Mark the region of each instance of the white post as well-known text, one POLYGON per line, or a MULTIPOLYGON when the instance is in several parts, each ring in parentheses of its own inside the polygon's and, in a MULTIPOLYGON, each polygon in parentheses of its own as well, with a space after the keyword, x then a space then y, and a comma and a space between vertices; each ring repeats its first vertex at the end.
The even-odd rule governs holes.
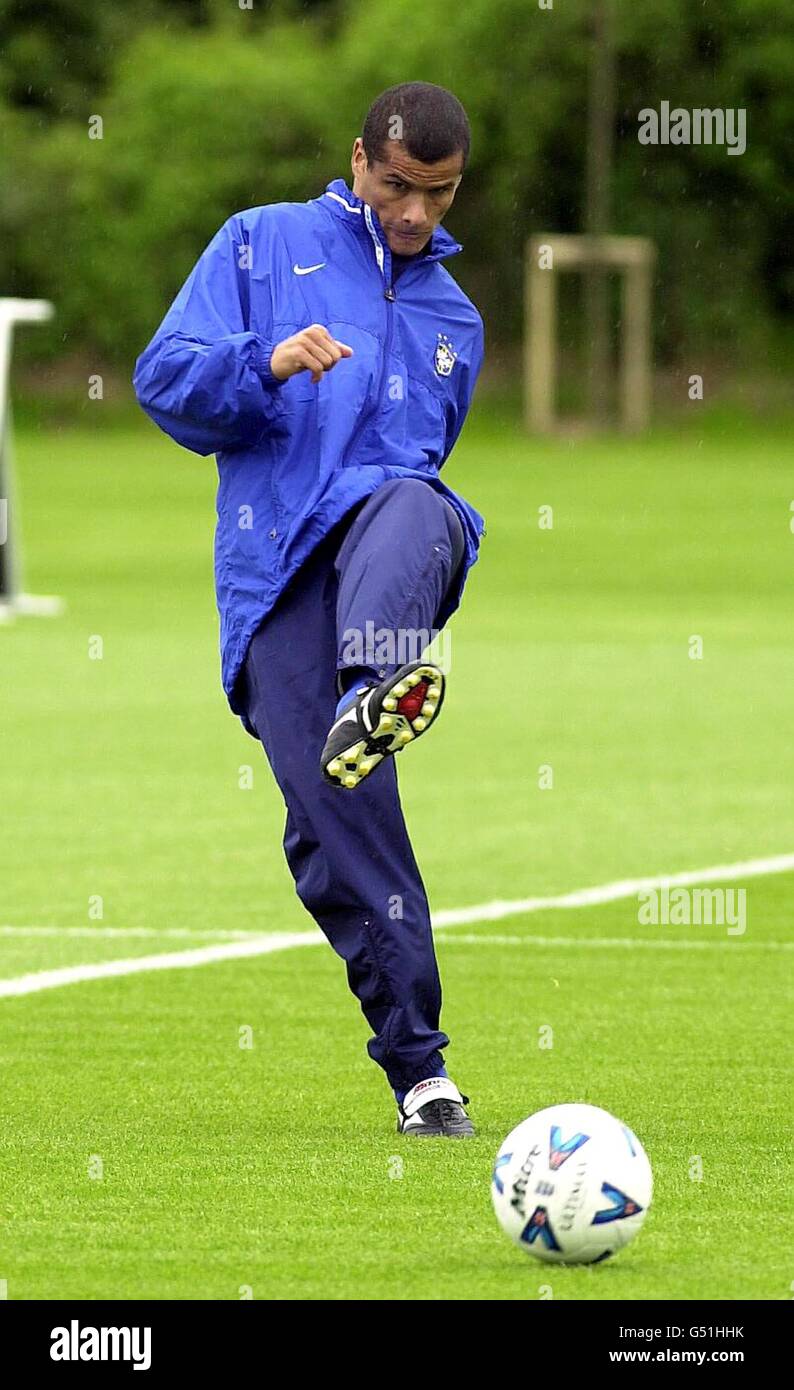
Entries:
POLYGON ((10 392, 10 367, 14 324, 44 322, 53 316, 53 307, 48 301, 0 298, 0 622, 16 614, 53 616, 62 611, 62 600, 52 596, 35 596, 22 592, 18 544, 15 538, 16 527, 12 449, 12 434, 10 392))

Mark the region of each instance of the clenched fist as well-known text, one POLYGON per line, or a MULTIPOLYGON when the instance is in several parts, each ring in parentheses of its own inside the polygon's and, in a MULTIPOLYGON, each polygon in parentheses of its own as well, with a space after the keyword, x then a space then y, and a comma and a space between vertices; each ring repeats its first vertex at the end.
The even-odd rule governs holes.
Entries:
POLYGON ((301 371, 310 370, 312 383, 318 383, 324 372, 332 369, 340 359, 353 356, 353 348, 333 338, 322 324, 314 324, 279 343, 273 350, 270 360, 270 370, 279 380, 285 380, 301 371))

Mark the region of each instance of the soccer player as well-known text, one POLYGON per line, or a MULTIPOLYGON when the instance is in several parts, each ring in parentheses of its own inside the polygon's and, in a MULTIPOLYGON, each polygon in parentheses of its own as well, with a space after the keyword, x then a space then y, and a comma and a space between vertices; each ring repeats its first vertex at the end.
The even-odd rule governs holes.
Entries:
POLYGON ((444 696, 445 672, 420 654, 458 606, 484 530, 483 517, 438 477, 466 418, 483 355, 483 320, 442 263, 463 249, 441 225, 460 184, 470 147, 469 120, 455 95, 431 83, 411 82, 388 89, 373 104, 352 150, 352 186, 337 178, 316 199, 254 207, 230 216, 204 251, 135 368, 138 401, 157 424, 182 445, 202 455, 216 453, 219 476, 215 562, 224 690, 247 731, 261 741, 287 807, 283 847, 300 898, 346 966, 348 981, 373 1032, 367 1052, 384 1070, 398 1104, 397 1131, 412 1136, 470 1136, 475 1132, 462 1095, 442 1063, 449 1039, 440 1029, 441 992, 427 898, 403 819, 393 755, 416 741, 438 718, 444 696))

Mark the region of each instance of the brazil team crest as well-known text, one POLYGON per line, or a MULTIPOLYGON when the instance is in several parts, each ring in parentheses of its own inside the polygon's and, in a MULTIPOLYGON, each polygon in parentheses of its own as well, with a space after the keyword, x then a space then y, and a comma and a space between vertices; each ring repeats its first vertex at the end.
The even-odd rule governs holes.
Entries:
POLYGON ((437 345, 435 351, 435 371, 441 376, 446 377, 450 376, 457 357, 450 340, 446 335, 439 333, 437 345))

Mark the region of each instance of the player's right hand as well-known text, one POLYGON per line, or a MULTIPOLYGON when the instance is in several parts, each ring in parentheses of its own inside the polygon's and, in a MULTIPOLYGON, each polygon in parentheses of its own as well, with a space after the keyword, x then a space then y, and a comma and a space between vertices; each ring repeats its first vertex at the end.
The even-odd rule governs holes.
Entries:
POLYGON ((310 370, 312 383, 318 383, 324 372, 329 371, 342 359, 353 355, 353 348, 333 338, 322 324, 314 324, 276 345, 270 357, 270 369, 274 376, 281 380, 285 380, 301 371, 310 370))

